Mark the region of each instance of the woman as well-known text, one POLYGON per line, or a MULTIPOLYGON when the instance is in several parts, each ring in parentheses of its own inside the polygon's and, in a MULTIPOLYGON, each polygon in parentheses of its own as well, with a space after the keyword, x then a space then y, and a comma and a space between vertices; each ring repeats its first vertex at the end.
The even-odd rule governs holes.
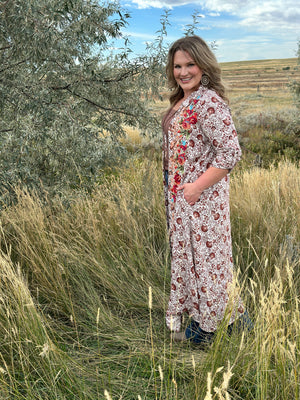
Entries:
POLYGON ((211 341, 218 326, 228 311, 228 323, 231 324, 246 312, 239 297, 232 300, 230 310, 228 310, 232 292, 230 288, 233 280, 232 269, 233 269, 229 207, 229 173, 241 156, 241 152, 236 132, 227 103, 224 87, 221 81, 221 72, 215 57, 205 42, 198 35, 180 39, 173 44, 169 51, 166 70, 172 92, 170 98, 170 108, 163 118, 164 142, 165 193, 171 250, 171 293, 166 318, 167 326, 172 332, 172 337, 176 340, 190 339, 198 343, 211 341), (180 332, 182 313, 187 313, 193 320, 186 330, 180 332))

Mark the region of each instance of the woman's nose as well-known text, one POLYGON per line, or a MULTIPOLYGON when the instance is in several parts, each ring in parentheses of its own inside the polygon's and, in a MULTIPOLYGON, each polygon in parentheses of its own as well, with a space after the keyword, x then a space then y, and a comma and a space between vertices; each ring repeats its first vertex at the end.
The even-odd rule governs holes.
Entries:
POLYGON ((187 75, 187 69, 184 67, 182 67, 180 73, 181 71, 181 76, 183 76, 187 75))

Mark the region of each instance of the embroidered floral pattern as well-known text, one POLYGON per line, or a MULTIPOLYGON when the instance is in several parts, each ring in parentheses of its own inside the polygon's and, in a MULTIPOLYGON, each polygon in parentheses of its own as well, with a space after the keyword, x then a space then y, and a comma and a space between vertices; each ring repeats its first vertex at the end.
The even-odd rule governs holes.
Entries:
POLYGON ((173 161, 173 165, 175 170, 174 176, 174 180, 170 190, 172 195, 172 201, 176 203, 177 192, 182 180, 182 176, 184 172, 184 166, 186 159, 186 152, 188 145, 190 136, 192 132, 192 126, 196 124, 198 119, 195 110, 195 106, 198 102, 200 97, 192 100, 188 108, 184 112, 179 122, 180 129, 178 130, 178 134, 175 153, 173 161))

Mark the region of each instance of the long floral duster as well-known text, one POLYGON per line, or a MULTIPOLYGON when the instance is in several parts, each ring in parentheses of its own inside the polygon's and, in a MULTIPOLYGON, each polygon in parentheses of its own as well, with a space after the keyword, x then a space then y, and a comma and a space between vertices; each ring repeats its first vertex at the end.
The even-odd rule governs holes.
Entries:
MULTIPOLYGON (((164 147, 168 154, 168 182, 165 186, 165 190, 171 250, 171 292, 166 317, 167 326, 172 330, 179 331, 181 326, 181 315, 186 313, 200 324, 200 328, 207 332, 214 332, 223 318, 229 301, 233 278, 233 267, 229 202, 229 175, 203 192, 198 202, 191 206, 184 200, 183 191, 177 188, 182 184, 195 181, 211 166, 218 168, 231 170, 242 155, 229 107, 214 91, 201 87, 183 102, 170 123, 168 135, 164 135, 164 147)), ((229 324, 245 312, 239 296, 231 306, 229 324)))

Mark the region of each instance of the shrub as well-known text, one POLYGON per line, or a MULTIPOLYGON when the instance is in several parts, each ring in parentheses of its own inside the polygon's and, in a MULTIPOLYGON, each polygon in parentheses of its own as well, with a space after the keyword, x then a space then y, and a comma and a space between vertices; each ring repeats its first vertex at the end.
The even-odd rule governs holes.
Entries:
POLYGON ((149 131, 154 135, 160 129, 156 119, 145 106, 147 99, 157 95, 157 89, 161 82, 160 76, 161 61, 164 57, 161 41, 157 41, 146 55, 133 59, 129 57, 130 50, 124 37, 124 49, 112 55, 113 40, 122 38, 121 30, 126 24, 128 14, 121 9, 117 1, 104 2, 80 0, 70 1, 46 0, 13 0, 8 3, 2 2, 0 8, 0 116, 1 120, 0 135, 0 199, 10 199, 10 187, 20 184, 37 189, 43 187, 59 194, 65 188, 91 188, 102 167, 118 163, 120 155, 125 153, 119 140, 124 134, 123 126, 138 126, 144 134, 149 131))
POLYGON ((240 142, 245 151, 245 156, 249 151, 249 158, 253 159, 253 154, 259 156, 260 160, 260 165, 267 167, 271 164, 280 162, 284 158, 297 162, 300 158, 300 121, 297 113, 292 110, 285 110, 278 112, 262 112, 258 114, 251 114, 244 116, 239 116, 236 122, 236 126, 240 136, 240 142))

